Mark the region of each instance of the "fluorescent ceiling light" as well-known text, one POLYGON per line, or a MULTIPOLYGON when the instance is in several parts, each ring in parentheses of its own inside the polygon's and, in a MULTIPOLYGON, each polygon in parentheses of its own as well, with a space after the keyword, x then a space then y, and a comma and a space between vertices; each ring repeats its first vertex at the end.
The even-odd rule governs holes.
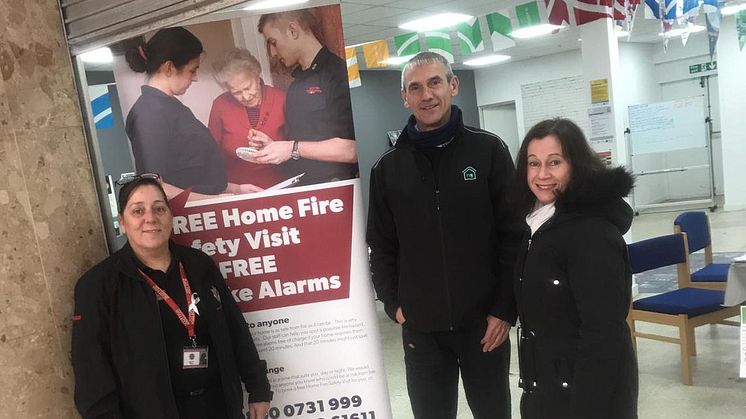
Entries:
POLYGON ((399 25, 399 28, 409 30, 420 32, 434 30, 454 26, 459 23, 465 22, 473 18, 473 16, 455 13, 443 13, 423 18, 410 21, 399 25))
POLYGON ((509 60, 511 57, 507 55, 493 54, 494 55, 489 55, 465 61, 463 64, 470 66, 483 66, 503 62, 509 60))
POLYGON ((741 3, 743 4, 725 6, 721 10, 722 15, 724 16, 728 15, 732 15, 744 10, 746 10, 746 3, 741 3))
POLYGON ((259 10, 281 8, 288 6, 300 4, 308 2, 310 0, 258 0, 260 1, 255 1, 248 5, 244 10, 259 10))
POLYGON ((698 25, 693 25, 688 27, 673 29, 664 33, 662 32, 658 35, 669 38, 673 37, 680 36, 686 33, 695 33, 703 31, 706 29, 704 26, 698 25))
POLYGON ((81 56, 82 61, 88 63, 109 63, 113 62, 112 54, 110 48, 104 47, 83 53, 81 56))
POLYGON ((404 63, 410 60, 410 59, 414 57, 414 55, 406 55, 408 56, 394 57, 389 57, 388 59, 381 61, 389 65, 399 65, 404 63))
POLYGON ((547 24, 541 24, 519 29, 513 31, 508 35, 511 37, 521 39, 527 39, 546 35, 551 33, 554 31, 562 28, 562 26, 547 24))

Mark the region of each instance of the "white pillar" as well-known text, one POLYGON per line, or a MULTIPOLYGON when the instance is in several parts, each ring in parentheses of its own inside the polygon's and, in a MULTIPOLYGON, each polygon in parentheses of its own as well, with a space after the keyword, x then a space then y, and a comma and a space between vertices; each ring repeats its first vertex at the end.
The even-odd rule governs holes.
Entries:
MULTIPOLYGON (((609 92, 609 105, 611 109, 611 117, 613 124, 614 141, 611 143, 594 145, 594 149, 599 152, 604 151, 611 151, 614 165, 623 165, 627 163, 626 141, 624 135, 623 108, 620 100, 621 74, 619 62, 619 50, 615 33, 614 22, 610 19, 601 19, 579 26, 582 42, 582 67, 588 93, 587 102, 589 108, 596 105, 591 103, 591 96, 590 87, 593 80, 607 80, 609 92)), ((585 133, 590 137, 592 133, 585 133)))
MULTIPOLYGON (((607 80, 609 100, 608 106, 612 109, 610 117, 613 127, 614 140, 610 143, 592 144, 596 152, 612 151, 612 164, 617 165, 625 165, 627 161, 626 140, 624 133, 624 121, 623 114, 625 110, 621 101, 621 73, 619 61, 619 50, 613 21, 609 19, 600 19, 579 26, 582 42, 582 68, 587 90, 588 88, 587 102, 589 109, 601 105, 592 103, 591 92, 591 82, 595 80, 607 80)), ((632 290, 633 297, 639 293, 639 287, 633 277, 632 290)), ((624 237, 628 242, 632 239, 628 232, 624 237)), ((589 138, 592 133, 585 133, 589 138)))
POLYGON ((719 97, 721 123, 722 155, 725 203, 724 207, 725 211, 746 209, 746 187, 743 180, 744 176, 744 163, 746 159, 746 119, 744 115, 746 107, 746 49, 739 51, 735 22, 735 16, 723 16, 717 50, 719 97))

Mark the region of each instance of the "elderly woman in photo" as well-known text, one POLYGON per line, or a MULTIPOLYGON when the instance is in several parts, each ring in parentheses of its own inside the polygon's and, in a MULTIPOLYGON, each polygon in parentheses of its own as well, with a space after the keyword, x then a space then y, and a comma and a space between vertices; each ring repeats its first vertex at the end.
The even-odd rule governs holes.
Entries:
POLYGON ((282 180, 282 170, 279 166, 271 164, 259 164, 252 161, 251 154, 257 150, 250 145, 251 138, 258 131, 278 141, 286 140, 284 133, 284 117, 285 95, 281 90, 265 84, 261 78, 261 68, 257 59, 247 50, 235 48, 213 64, 214 78, 227 91, 215 99, 212 105, 208 127, 221 150, 227 173, 228 181, 239 184, 250 183, 266 189, 282 180))
POLYGON ((522 419, 637 419, 638 372, 636 360, 626 319, 631 299, 631 274, 625 241, 622 236, 630 227, 633 215, 631 208, 623 199, 631 190, 634 180, 623 168, 607 169, 590 147, 580 128, 567 118, 541 121, 530 129, 518 153, 514 201, 520 214, 526 217, 527 231, 517 263, 514 287, 520 322, 519 344, 520 387, 524 390, 521 401, 522 419))
POLYGON ((144 174, 127 178, 119 193, 119 220, 128 240, 124 247, 85 273, 75 286, 75 311, 72 334, 72 358, 75 375, 75 402, 82 418, 265 419, 272 395, 266 373, 266 363, 260 359, 246 323, 215 263, 201 251, 170 242, 173 218, 166 195, 157 174, 144 174), (248 415, 244 415, 244 398, 241 381, 248 393, 248 415))

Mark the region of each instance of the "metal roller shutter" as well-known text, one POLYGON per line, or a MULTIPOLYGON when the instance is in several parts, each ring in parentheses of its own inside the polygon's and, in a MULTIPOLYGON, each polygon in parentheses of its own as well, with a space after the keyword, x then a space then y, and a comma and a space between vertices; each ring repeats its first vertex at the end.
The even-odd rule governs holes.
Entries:
POLYGON ((151 30, 170 25, 245 2, 247 0, 59 0, 71 53, 74 55, 124 39, 145 33, 151 30))

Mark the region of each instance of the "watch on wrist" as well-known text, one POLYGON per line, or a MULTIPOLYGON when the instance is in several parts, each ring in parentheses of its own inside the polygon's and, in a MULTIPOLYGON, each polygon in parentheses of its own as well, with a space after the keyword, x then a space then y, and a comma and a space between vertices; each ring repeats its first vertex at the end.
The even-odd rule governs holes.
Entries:
POLYGON ((290 155, 293 160, 299 160, 301 156, 300 157, 299 146, 299 142, 300 141, 296 140, 293 143, 292 152, 291 150, 291 155, 290 155))

